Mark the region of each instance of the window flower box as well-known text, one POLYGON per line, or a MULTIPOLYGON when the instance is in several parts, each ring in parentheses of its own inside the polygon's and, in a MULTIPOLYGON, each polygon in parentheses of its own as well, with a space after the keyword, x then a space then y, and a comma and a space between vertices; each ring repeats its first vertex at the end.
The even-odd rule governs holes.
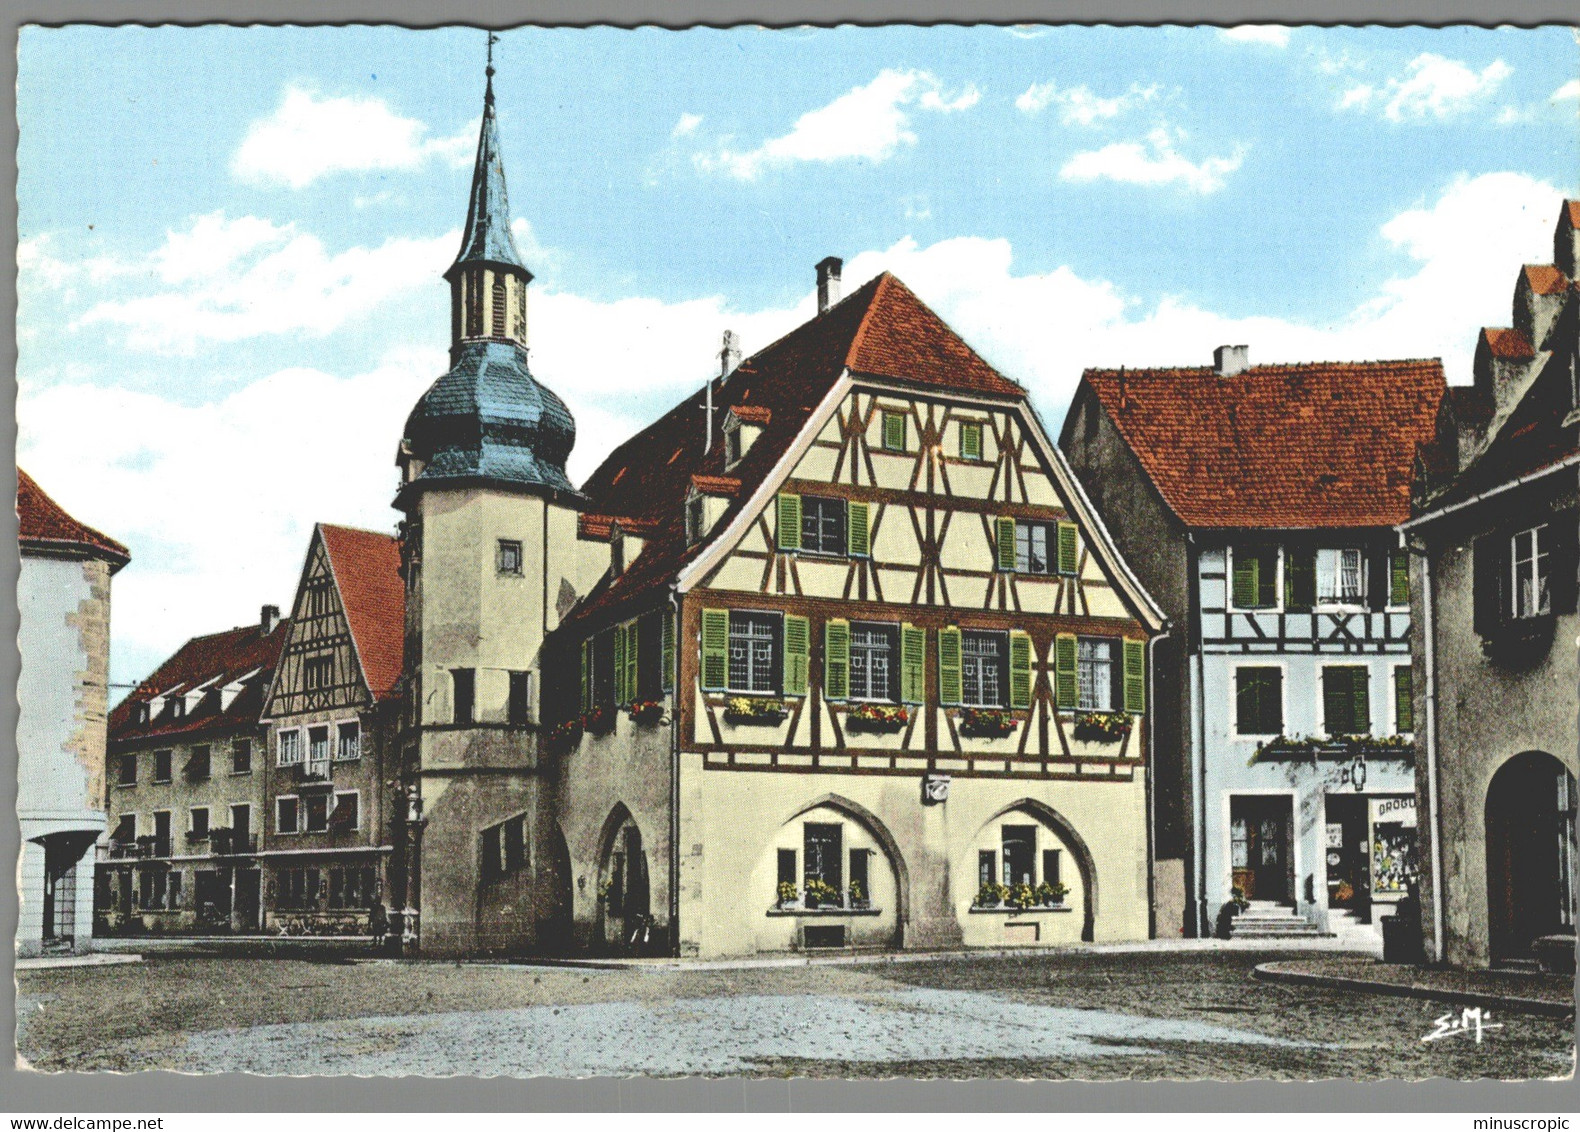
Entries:
POLYGON ((652 726, 660 724, 663 720, 666 706, 660 701, 639 701, 631 704, 629 710, 629 714, 632 721, 638 724, 646 726, 652 726))
POLYGON ((782 909, 792 907, 798 904, 800 900, 800 893, 798 888, 793 882, 783 881, 778 884, 777 891, 777 906, 782 909))
POLYGON ((1081 712, 1075 716, 1073 730, 1074 738, 1080 741, 1109 743, 1120 742, 1129 736, 1133 727, 1133 718, 1127 714, 1119 712, 1081 712))
POLYGON ((1006 906, 1011 894, 1009 886, 989 881, 982 884, 973 902, 973 907, 984 908, 994 908, 1006 906))
POLYGON ((1321 758, 1353 759, 1358 756, 1396 757, 1409 758, 1413 753, 1415 744, 1412 736, 1333 735, 1325 737, 1309 736, 1280 736, 1258 743, 1247 765, 1265 760, 1307 758, 1315 760, 1321 758))
POLYGON ((847 886, 847 905, 853 909, 865 909, 870 907, 870 900, 864 891, 861 883, 853 878, 847 886))
POLYGON ((1046 907, 1062 906, 1065 898, 1069 891, 1068 886, 1061 883, 1056 884, 1045 881, 1034 890, 1039 903, 1046 907))
POLYGON ((1013 733, 1020 721, 1018 714, 1000 709, 965 708, 960 711, 961 731, 965 736, 980 738, 1003 738, 1013 733))
POLYGON ((732 697, 726 703, 724 717, 728 723, 746 725, 777 725, 786 718, 787 708, 783 700, 748 697, 732 697))
POLYGON ((583 731, 588 734, 597 735, 605 735, 612 731, 615 723, 615 712, 610 706, 599 706, 582 715, 580 721, 583 731))
POLYGON ((583 734, 583 725, 579 718, 561 721, 551 729, 548 735, 549 744, 557 750, 568 750, 576 746, 583 734))
POLYGON ((807 877, 804 886, 807 907, 813 909, 824 907, 836 908, 842 906, 843 902, 841 894, 838 889, 817 877, 807 877))
POLYGON ((851 706, 846 714, 846 725, 849 730, 876 733, 891 733, 899 731, 908 725, 911 719, 910 709, 903 705, 876 703, 858 703, 851 706))

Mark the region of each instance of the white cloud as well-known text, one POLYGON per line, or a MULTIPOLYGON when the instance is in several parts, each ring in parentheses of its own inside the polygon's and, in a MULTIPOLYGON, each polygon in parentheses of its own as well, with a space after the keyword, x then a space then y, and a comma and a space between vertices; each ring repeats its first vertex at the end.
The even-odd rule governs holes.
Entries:
POLYGON ((299 190, 332 173, 414 169, 434 159, 462 168, 473 159, 478 129, 477 122, 452 137, 430 138, 425 123, 396 114, 383 99, 323 96, 295 85, 286 87, 280 104, 270 116, 253 122, 231 162, 232 174, 249 183, 283 185, 299 190))
POLYGON ((1572 79, 1560 86, 1550 97, 1549 101, 1553 102, 1572 101, 1580 100, 1580 79, 1572 79))
POLYGON ((1288 46, 1290 39, 1290 28, 1279 25, 1259 25, 1247 24, 1224 29, 1220 33, 1221 37, 1230 41, 1255 44, 1282 49, 1288 46))
POLYGON ((1175 151, 1175 141, 1183 139, 1183 132, 1160 127, 1148 133, 1145 142, 1117 142, 1095 150, 1076 153, 1065 162, 1058 173, 1062 180, 1076 182, 1089 182, 1103 179, 1126 183, 1151 186, 1177 184, 1202 195, 1222 189, 1226 177, 1240 167, 1246 149, 1238 145, 1230 156, 1206 157, 1195 163, 1175 151))
POLYGON ((694 165, 703 172, 722 171, 743 180, 755 180, 765 169, 803 162, 828 163, 859 158, 877 163, 888 159, 902 146, 915 144, 917 138, 911 127, 912 108, 944 113, 967 110, 980 100, 980 91, 970 85, 957 92, 947 91, 937 77, 924 71, 885 69, 868 84, 854 88, 823 107, 803 114, 787 134, 769 140, 754 149, 739 152, 731 149, 727 138, 715 152, 694 154, 694 165))
POLYGON ((1119 95, 1105 98, 1096 94, 1084 84, 1061 91, 1054 81, 1044 83, 1034 83, 1016 99, 1015 106, 1025 113, 1036 114, 1050 105, 1057 105, 1061 123, 1065 125, 1093 126, 1113 119, 1130 110, 1156 99, 1160 90, 1157 84, 1145 87, 1135 84, 1119 95))
POLYGON ((703 121, 703 115, 687 112, 682 114, 671 132, 672 139, 692 134, 703 121))
POLYGON ((119 288, 133 294, 100 300, 77 319, 73 328, 103 324, 123 328, 129 347, 190 354, 201 341, 230 342, 266 335, 300 332, 321 336, 398 295, 433 284, 459 246, 458 232, 434 239, 391 238, 375 248, 355 247, 331 254, 316 236, 251 216, 230 219, 218 212, 196 218, 187 230, 167 232, 165 243, 143 263, 110 262, 101 271, 165 285, 139 294, 136 283, 119 288))
POLYGON ((1346 89, 1340 97, 1339 109, 1370 110, 1377 107, 1388 120, 1398 122, 1431 116, 1440 119, 1459 113, 1496 92, 1513 70, 1499 58, 1478 72, 1461 62, 1431 53, 1424 53, 1408 62, 1404 76, 1392 78, 1380 86, 1358 83, 1346 89))

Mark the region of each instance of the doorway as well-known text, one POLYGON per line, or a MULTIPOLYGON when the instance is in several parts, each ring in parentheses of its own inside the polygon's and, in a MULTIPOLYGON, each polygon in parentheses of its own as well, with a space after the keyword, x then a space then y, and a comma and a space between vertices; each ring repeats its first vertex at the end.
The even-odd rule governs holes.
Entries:
POLYGON ((1369 911, 1371 891, 1371 846, 1368 825, 1368 800, 1366 796, 1355 794, 1330 794, 1325 797, 1325 838, 1324 845, 1328 907, 1354 910, 1364 920, 1369 911))
POLYGON ((623 806, 618 807, 602 861, 600 876, 605 945, 616 952, 639 953, 648 949, 652 943, 649 870, 641 830, 623 806))
POLYGON ((235 894, 232 909, 232 921, 237 932, 247 933, 259 930, 260 897, 261 891, 261 871, 256 868, 238 868, 235 872, 235 894))
POLYGON ((1248 900, 1270 901, 1287 904, 1293 904, 1292 799, 1284 795, 1235 795, 1230 800, 1232 882, 1248 900))
POLYGON ((1543 752, 1528 752, 1512 758, 1497 771, 1489 786, 1485 812, 1489 949, 1493 963, 1532 959, 1534 941, 1542 936, 1574 929, 1575 779, 1557 759, 1543 752))

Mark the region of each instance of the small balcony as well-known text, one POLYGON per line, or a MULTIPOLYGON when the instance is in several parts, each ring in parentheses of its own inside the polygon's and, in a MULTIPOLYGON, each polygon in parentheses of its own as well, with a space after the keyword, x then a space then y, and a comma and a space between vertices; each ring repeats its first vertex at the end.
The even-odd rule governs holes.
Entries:
POLYGON ((296 763, 293 769, 293 779, 298 786, 305 789, 321 788, 326 789, 331 788, 331 762, 327 760, 296 763))

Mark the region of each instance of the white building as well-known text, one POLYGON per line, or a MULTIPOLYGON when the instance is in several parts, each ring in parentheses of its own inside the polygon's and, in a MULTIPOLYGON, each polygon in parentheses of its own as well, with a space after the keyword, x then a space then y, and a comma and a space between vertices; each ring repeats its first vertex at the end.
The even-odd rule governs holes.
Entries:
POLYGON ((72 518, 19 467, 17 505, 21 562, 18 584, 19 634, 18 811, 21 825, 20 902, 17 948, 22 957, 53 951, 83 951, 92 945, 94 857, 89 850, 105 831, 104 809, 111 576, 130 560, 126 547, 72 518))

